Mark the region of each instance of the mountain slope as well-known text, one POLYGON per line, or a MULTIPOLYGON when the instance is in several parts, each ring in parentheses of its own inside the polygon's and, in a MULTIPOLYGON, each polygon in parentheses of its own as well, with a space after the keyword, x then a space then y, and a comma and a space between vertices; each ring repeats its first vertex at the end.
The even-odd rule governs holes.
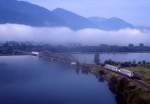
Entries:
POLYGON ((66 10, 62 9, 59 8, 54 10, 55 11, 50 11, 44 8, 27 2, 14 0, 1 0, 0 3, 0 23, 11 23, 22 24, 34 26, 45 26, 58 27, 63 26, 68 27, 72 29, 92 28, 96 28, 96 26, 89 20, 85 18, 70 12, 66 10))
POLYGON ((54 15, 61 18, 62 20, 63 22, 64 20, 64 25, 71 28, 75 29, 90 28, 98 28, 93 22, 86 18, 78 15, 69 11, 59 8, 58 8, 52 11, 53 16, 54 15))
POLYGON ((69 11, 59 8, 56 9, 52 11, 49 10, 34 4, 29 3, 24 1, 10 0, 0 0, 0 24, 9 23, 21 24, 33 26, 37 26, 44 27, 42 26, 53 27, 67 27, 76 30, 87 28, 95 28, 107 30, 116 30, 124 28, 131 28, 134 27, 130 24, 118 18, 111 18, 109 19, 96 17, 94 18, 86 18, 69 11))
POLYGON ((131 24, 119 18, 113 17, 108 19, 104 18, 95 17, 92 17, 88 19, 90 20, 97 25, 100 29, 109 30, 116 30, 126 28, 133 28, 135 27, 131 24))
POLYGON ((0 0, 0 23, 15 23, 28 25, 35 26, 57 26, 57 23, 61 22, 59 17, 53 16, 50 11, 46 9, 36 5, 28 3, 28 2, 12 0, 0 0))
POLYGON ((95 23, 100 22, 107 21, 107 18, 101 17, 89 17, 88 19, 93 22, 95 23))

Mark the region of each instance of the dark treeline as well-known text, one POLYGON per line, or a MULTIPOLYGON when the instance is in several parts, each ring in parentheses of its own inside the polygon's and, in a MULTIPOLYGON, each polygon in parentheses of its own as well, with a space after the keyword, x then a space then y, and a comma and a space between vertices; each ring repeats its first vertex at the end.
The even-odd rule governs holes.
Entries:
POLYGON ((107 59, 104 63, 104 64, 108 64, 122 67, 130 67, 143 66, 149 66, 150 64, 150 62, 144 61, 146 60, 140 61, 135 61, 137 60, 123 62, 117 62, 110 59, 108 61, 107 59))
POLYGON ((47 50, 53 52, 84 52, 82 53, 91 52, 97 52, 95 53, 100 52, 150 52, 150 46, 144 46, 144 44, 140 44, 137 46, 132 45, 134 44, 130 44, 127 46, 123 46, 111 45, 107 45, 103 44, 98 46, 86 46, 76 45, 68 46, 58 45, 56 46, 48 44, 44 44, 28 42, 18 42, 12 41, 8 41, 6 42, 0 43, 0 53, 3 54, 8 54, 13 53, 19 51, 40 51, 47 50))

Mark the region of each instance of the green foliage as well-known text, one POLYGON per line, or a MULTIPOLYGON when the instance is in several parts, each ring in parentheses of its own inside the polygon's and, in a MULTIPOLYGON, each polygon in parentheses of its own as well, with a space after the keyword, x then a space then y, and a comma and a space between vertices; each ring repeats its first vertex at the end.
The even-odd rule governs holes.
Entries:
POLYGON ((127 69, 132 71, 139 75, 141 79, 150 84, 150 65, 144 65, 146 66, 141 65, 143 66, 131 67, 127 68, 127 69))
POLYGON ((128 79, 124 78, 122 78, 120 79, 115 76, 112 76, 110 80, 111 86, 114 86, 110 88, 112 89, 113 87, 113 92, 114 90, 117 94, 117 99, 119 104, 150 104, 150 92, 148 92, 140 88, 137 87, 139 86, 136 86, 132 85, 130 81, 128 79))

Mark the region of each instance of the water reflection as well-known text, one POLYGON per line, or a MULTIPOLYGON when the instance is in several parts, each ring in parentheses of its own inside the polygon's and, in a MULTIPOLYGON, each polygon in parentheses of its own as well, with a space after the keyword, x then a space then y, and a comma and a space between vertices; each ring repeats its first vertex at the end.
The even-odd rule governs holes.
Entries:
MULTIPOLYGON (((141 61, 145 60, 146 62, 150 62, 150 53, 100 53, 99 56, 99 61, 102 63, 105 61, 110 59, 117 62, 123 62, 136 60, 134 61, 141 61)), ((82 63, 90 64, 93 63, 91 64, 95 63, 94 56, 94 54, 84 54, 80 53, 82 54, 72 54, 82 63)))
POLYGON ((0 57, 0 63, 4 63, 0 65, 0 104, 116 104, 115 98, 114 96, 109 89, 106 83, 102 82, 98 82, 94 75, 90 74, 88 69, 84 69, 82 70, 79 68, 75 70, 75 69, 63 64, 57 63, 48 62, 41 60, 40 61, 37 57, 25 56, 11 56, 13 57, 7 56, 9 57, 0 57))
POLYGON ((96 79, 97 78, 99 82, 104 82, 105 81, 103 77, 99 75, 96 75, 96 79))
POLYGON ((90 72, 91 71, 87 68, 79 67, 75 67, 77 68, 73 68, 75 69, 77 74, 81 74, 79 73, 83 74, 87 74, 87 76, 90 72))

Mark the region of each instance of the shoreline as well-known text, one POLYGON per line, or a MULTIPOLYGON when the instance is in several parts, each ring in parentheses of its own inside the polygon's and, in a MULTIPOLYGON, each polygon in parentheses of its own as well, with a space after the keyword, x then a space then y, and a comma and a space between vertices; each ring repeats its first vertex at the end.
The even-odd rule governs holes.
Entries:
POLYGON ((111 91, 116 95, 116 99, 118 104, 150 104, 150 91, 146 89, 142 86, 141 86, 133 81, 133 80, 123 76, 117 74, 108 70, 103 69, 103 67, 96 65, 87 65, 86 68, 93 74, 97 77, 99 77, 108 82, 108 86, 111 91))
POLYGON ((19 55, 0 55, 1 56, 29 56, 27 54, 21 55, 17 54, 19 55))
POLYGON ((147 51, 143 52, 70 52, 73 54, 93 54, 97 53, 102 54, 122 54, 135 53, 150 53, 150 51, 147 51))
MULTIPOLYGON (((95 75, 96 77, 101 78, 106 81, 108 82, 108 86, 112 92, 113 93, 116 95, 116 99, 118 103, 119 104, 150 104, 150 91, 147 90, 141 86, 140 86, 132 81, 132 80, 124 76, 122 76, 118 74, 105 69, 100 65, 90 64, 82 64, 74 67, 79 68, 81 68, 81 70, 85 70, 84 69, 95 75)), ((20 56, 23 54, 17 54, 15 55, 0 55, 1 56, 20 56)), ((22 56, 27 56, 30 54, 25 54, 22 56)))

